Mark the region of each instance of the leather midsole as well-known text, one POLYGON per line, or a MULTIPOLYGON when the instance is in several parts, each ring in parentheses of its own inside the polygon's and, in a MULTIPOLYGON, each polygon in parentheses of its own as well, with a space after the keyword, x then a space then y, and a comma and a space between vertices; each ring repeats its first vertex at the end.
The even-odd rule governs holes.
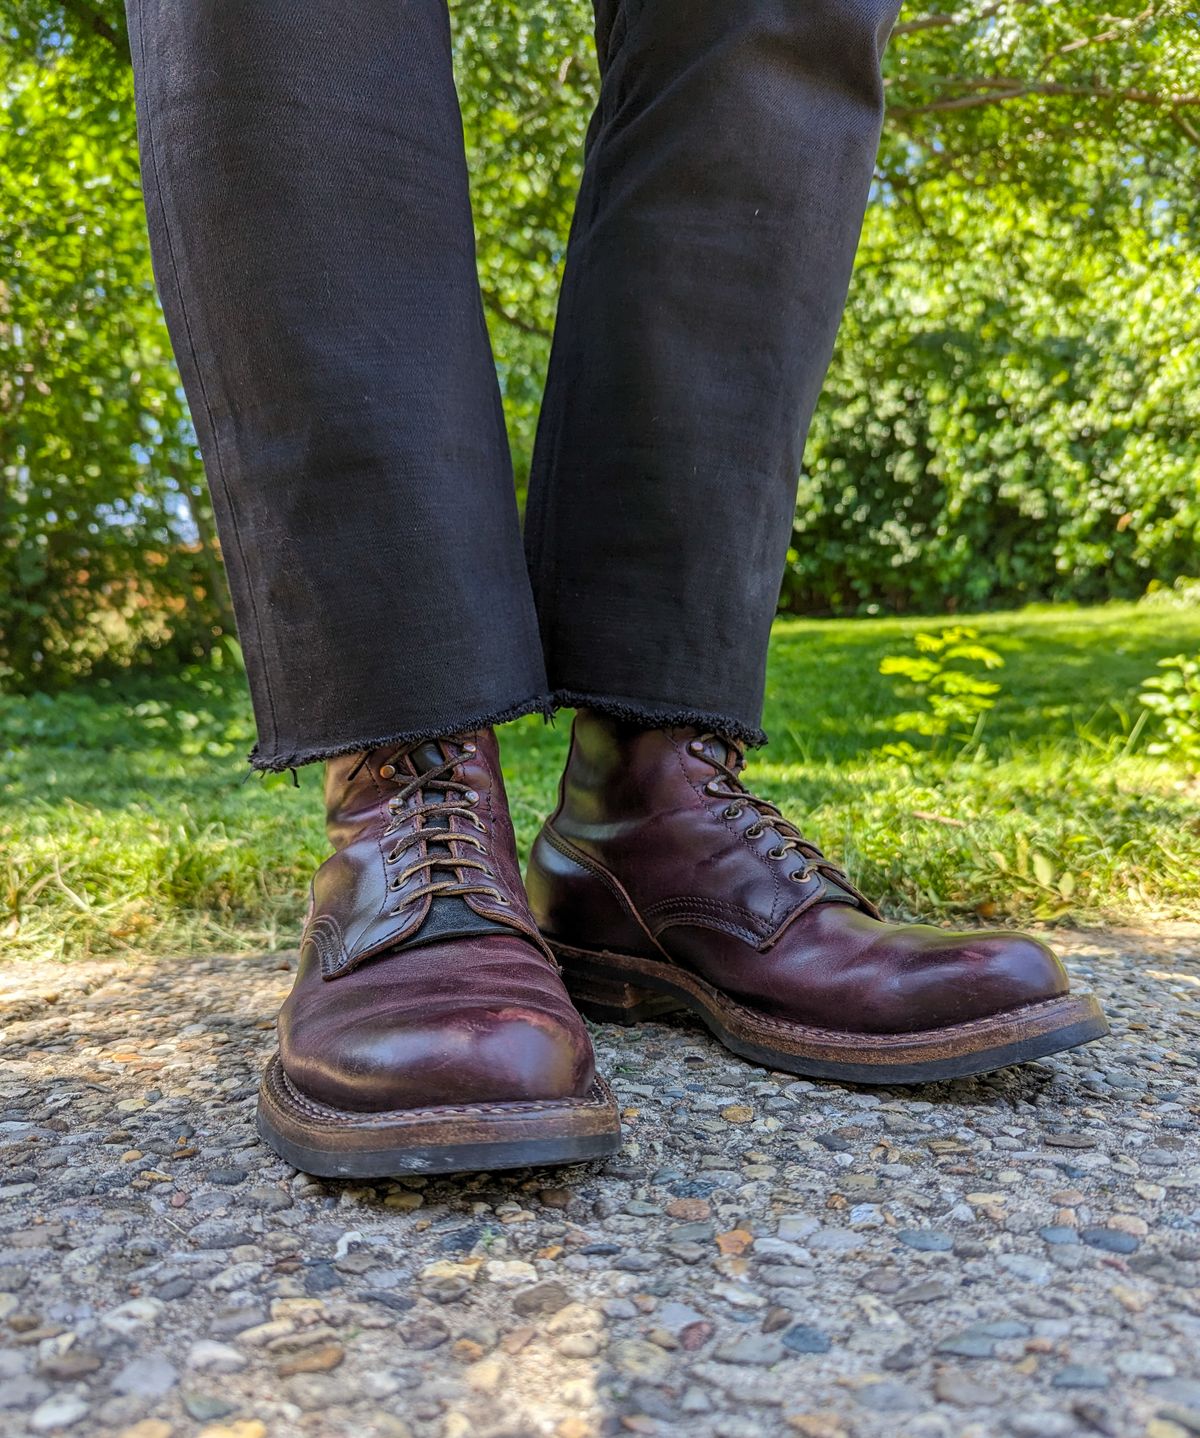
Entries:
POLYGON ((272 1129, 292 1141, 318 1149, 355 1149, 471 1145, 483 1142, 532 1141, 555 1136, 615 1133, 619 1127, 615 1100, 605 1081, 597 1077, 589 1093, 583 1097, 529 1102, 446 1105, 373 1113, 335 1109, 305 1096, 290 1082, 276 1054, 263 1075, 259 1108, 268 1115, 272 1129))
POLYGON ((797 1052, 833 1060, 852 1056, 856 1064, 928 1061, 975 1050, 989 1050, 1090 1021, 1103 1025, 1103 1017, 1096 998, 1086 991, 1065 995, 983 1018, 935 1029, 898 1033, 833 1030, 762 1012, 728 996, 704 980, 676 966, 637 956, 580 949, 550 941, 570 986, 572 977, 639 987, 678 998, 683 1003, 716 1019, 731 1032, 784 1053, 797 1052))

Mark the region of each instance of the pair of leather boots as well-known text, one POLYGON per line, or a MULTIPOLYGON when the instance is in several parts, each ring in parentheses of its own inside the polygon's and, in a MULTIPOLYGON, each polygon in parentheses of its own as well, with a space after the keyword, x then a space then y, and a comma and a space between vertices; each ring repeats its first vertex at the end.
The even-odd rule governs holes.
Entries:
POLYGON ((491 729, 329 761, 326 773, 327 828, 335 851, 315 875, 297 979, 279 1017, 280 1048, 264 1075, 259 1111, 260 1133, 289 1163, 316 1175, 358 1177, 515 1167, 590 1159, 614 1151, 621 1137, 614 1097, 598 1073, 582 1017, 630 1024, 688 1008, 735 1054, 788 1073, 869 1084, 905 1084, 979 1073, 1102 1037, 1108 1027, 1093 996, 1071 993, 1064 967, 1047 947, 1030 936, 888 923, 853 883, 768 802, 745 789, 740 746, 696 729, 644 729, 584 710, 576 718, 557 808, 539 833, 522 883, 494 733, 491 729))

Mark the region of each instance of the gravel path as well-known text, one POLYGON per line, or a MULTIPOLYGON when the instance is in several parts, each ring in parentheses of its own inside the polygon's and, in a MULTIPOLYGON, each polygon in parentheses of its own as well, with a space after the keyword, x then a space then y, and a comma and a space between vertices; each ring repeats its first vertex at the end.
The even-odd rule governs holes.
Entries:
POLYGON ((723 1438, 1055 1438, 1059 1435, 1177 1438, 1200 1434, 1200 1091, 1200 929, 1178 927, 1154 934, 1065 935, 1074 974, 1101 992, 1114 1025, 1112 1041, 980 1080, 878 1092, 800 1081, 737 1062, 690 1022, 597 1031, 600 1060, 623 1102, 625 1149, 603 1166, 345 1187, 299 1176, 256 1141, 252 1120, 258 1072, 273 1044, 272 1017, 290 982, 290 956, 0 970, 0 1432, 166 1438, 285 1438, 292 1434, 433 1438, 671 1434, 723 1438))

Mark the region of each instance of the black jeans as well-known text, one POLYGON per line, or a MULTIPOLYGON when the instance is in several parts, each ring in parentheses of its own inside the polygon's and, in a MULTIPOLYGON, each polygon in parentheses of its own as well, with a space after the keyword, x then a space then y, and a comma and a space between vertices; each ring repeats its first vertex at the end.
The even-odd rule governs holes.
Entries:
POLYGON ((696 722, 759 743, 766 653, 791 527, 803 441, 833 346, 872 175, 883 105, 879 60, 899 0, 597 0, 597 37, 603 80, 572 232, 531 483, 523 554, 497 382, 481 304, 445 0, 128 0, 144 179, 156 276, 207 469, 260 731, 253 763, 273 769, 389 741, 448 733, 560 704, 586 704, 652 724, 696 722))

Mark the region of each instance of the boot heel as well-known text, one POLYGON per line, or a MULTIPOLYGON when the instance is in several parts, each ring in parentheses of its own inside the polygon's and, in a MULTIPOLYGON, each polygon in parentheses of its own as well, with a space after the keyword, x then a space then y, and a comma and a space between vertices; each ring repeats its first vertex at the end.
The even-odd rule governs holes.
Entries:
POLYGON ((618 978, 607 978, 575 971, 563 964, 562 974, 565 985, 574 1004, 581 1014, 596 1022, 631 1025, 655 1019, 684 1007, 673 997, 635 986, 618 978))

